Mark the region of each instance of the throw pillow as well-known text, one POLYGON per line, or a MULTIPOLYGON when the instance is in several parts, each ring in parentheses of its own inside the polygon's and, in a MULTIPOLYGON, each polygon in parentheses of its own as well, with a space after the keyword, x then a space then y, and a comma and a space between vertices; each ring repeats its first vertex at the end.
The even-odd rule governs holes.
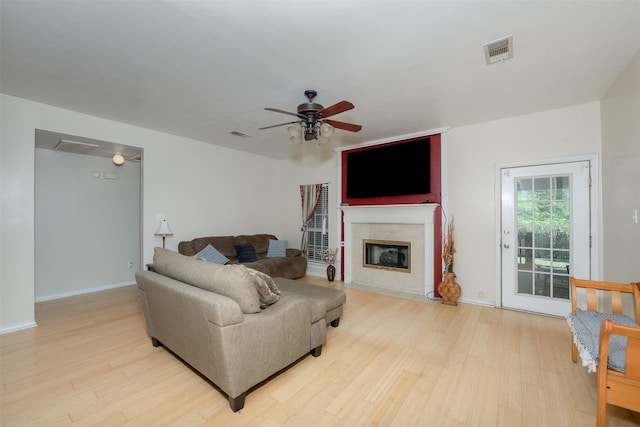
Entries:
POLYGON ((278 295, 282 295, 279 289, 273 279, 267 274, 261 271, 250 268, 246 268, 251 276, 255 276, 260 278, 265 281, 271 292, 278 295))
MULTIPOLYGON (((279 291, 276 286, 277 293, 272 291, 272 288, 268 285, 268 280, 273 281, 270 276, 258 271, 253 269, 247 268, 248 272, 252 279, 258 293, 259 298, 260 302, 260 308, 263 309, 277 302, 280 298, 279 291)), ((275 282, 273 285, 275 286, 275 282)))
POLYGON ((269 244, 267 254, 266 256, 269 258, 282 257, 286 257, 286 251, 288 244, 288 240, 277 240, 269 239, 269 244))
POLYGON ((258 260, 254 247, 251 243, 243 243, 241 244, 235 245, 236 252, 240 263, 249 262, 254 262, 258 260))
POLYGON ((229 259, 221 253, 215 248, 209 244, 194 256, 198 258, 209 262, 223 265, 228 263, 229 259))

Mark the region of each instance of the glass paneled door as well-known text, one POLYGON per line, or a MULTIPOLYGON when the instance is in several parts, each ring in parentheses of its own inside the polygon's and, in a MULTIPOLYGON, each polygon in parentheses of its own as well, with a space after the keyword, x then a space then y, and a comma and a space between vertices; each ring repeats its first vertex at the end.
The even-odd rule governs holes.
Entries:
POLYGON ((561 316, 570 313, 569 275, 575 275, 582 278, 590 278, 590 234, 589 161, 502 169, 502 306, 561 316))

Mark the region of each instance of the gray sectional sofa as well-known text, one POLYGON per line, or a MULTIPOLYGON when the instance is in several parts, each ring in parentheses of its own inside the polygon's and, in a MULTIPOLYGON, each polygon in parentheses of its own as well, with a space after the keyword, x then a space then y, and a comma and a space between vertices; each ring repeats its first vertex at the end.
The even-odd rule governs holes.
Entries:
POLYGON ((270 240, 278 241, 277 236, 270 234, 256 234, 254 235, 220 236, 199 237, 189 241, 181 241, 178 246, 178 253, 189 256, 194 256, 208 245, 212 246, 229 260, 229 264, 241 263, 246 266, 263 272, 273 277, 282 277, 290 279, 296 279, 306 275, 307 259, 299 249, 287 248, 283 257, 268 257, 270 240), (257 257, 256 261, 242 262, 239 258, 236 249, 239 244, 249 244, 253 246, 257 257))
POLYGON ((274 278, 272 282, 259 275, 264 282, 258 286, 256 272, 240 264, 222 265, 206 262, 165 249, 155 247, 154 260, 154 271, 137 272, 136 277, 148 332, 154 346, 165 346, 215 384, 228 396, 231 408, 234 412, 243 408, 247 390, 263 381, 309 353, 318 357, 326 340, 327 324, 338 326, 346 298, 345 292, 337 289, 312 285, 284 278, 274 278), (265 305, 263 294, 257 290, 266 285, 272 295, 278 294, 274 301, 265 305))

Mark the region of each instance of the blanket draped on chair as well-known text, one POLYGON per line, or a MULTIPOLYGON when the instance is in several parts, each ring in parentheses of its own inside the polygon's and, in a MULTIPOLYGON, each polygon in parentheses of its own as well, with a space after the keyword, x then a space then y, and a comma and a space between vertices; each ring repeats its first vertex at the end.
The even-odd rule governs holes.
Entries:
MULTIPOLYGON (((618 324, 638 327, 639 325, 626 315, 618 314, 607 314, 595 311, 590 311, 577 309, 575 313, 571 313, 566 319, 571 329, 573 336, 573 340, 577 348, 582 361, 582 365, 588 368, 588 373, 596 372, 599 361, 598 349, 600 326, 605 319, 609 319, 618 324)), ((608 368, 624 373, 625 369, 625 353, 627 342, 627 337, 612 335, 609 344, 608 368)))

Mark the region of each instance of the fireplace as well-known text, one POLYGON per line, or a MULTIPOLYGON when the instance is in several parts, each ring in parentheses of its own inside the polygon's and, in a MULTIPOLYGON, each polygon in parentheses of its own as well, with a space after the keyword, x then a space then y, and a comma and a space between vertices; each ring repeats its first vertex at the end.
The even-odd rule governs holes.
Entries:
POLYGON ((384 240, 375 240, 365 239, 363 242, 363 266, 367 268, 372 268, 397 271, 411 273, 411 242, 400 242, 384 240))
MULTIPOLYGON (((417 295, 426 295, 434 290, 435 273, 442 271, 440 255, 436 256, 435 244, 440 240, 439 234, 436 242, 433 226, 440 227, 434 216, 439 204, 406 204, 395 205, 342 206, 344 230, 343 270, 345 283, 357 283, 399 292, 417 295), (406 255, 407 269, 388 266, 379 266, 373 267, 365 266, 362 260, 366 260, 366 247, 362 241, 383 241, 387 245, 408 244, 406 255)), ((392 262, 395 251, 386 255, 387 263, 392 262)))

